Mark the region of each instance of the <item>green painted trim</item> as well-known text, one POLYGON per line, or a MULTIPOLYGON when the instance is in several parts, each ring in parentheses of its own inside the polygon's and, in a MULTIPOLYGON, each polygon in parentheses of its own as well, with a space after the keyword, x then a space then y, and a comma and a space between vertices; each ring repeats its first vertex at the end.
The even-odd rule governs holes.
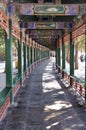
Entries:
POLYGON ((9 95, 10 97, 10 94, 12 90, 12 88, 11 87, 7 87, 3 89, 0 93, 0 109, 6 100, 9 95))
POLYGON ((12 47, 12 21, 13 20, 9 19, 9 40, 6 34, 5 38, 6 52, 6 87, 11 87, 12 88, 11 95, 11 103, 14 102, 14 97, 13 84, 13 60, 12 47))
POLYGON ((58 49, 58 66, 62 65, 61 64, 60 53, 60 46, 58 49))
POLYGON ((64 38, 62 36, 62 69, 65 69, 65 49, 64 38))
POLYGON ((35 58, 35 47, 34 50, 34 63, 36 61, 35 58))
POLYGON ((31 64, 31 59, 30 61, 31 55, 31 49, 29 45, 29 67, 31 64))
POLYGON ((23 51, 22 53, 23 48, 22 37, 22 31, 20 31, 20 40, 18 46, 18 72, 19 76, 17 77, 21 77, 21 80, 20 81, 22 86, 23 82, 23 61, 22 57, 23 53, 22 55, 23 51))
POLYGON ((13 68, 12 64, 13 66, 12 61, 13 61, 12 58, 13 58, 12 55, 12 21, 13 20, 9 19, 9 38, 8 40, 6 36, 6 86, 8 87, 12 87, 13 83, 12 79, 13 75, 12 77, 13 72, 13 68))
POLYGON ((72 32, 70 32, 70 75, 73 76, 74 76, 74 44, 72 44, 72 32))
POLYGON ((37 47, 36 49, 36 62, 37 60, 37 47))
POLYGON ((84 87, 85 81, 83 81, 79 78, 75 76, 69 76, 72 78, 77 82, 81 84, 83 84, 84 87))
POLYGON ((56 66, 58 63, 58 47, 55 52, 56 54, 55 53, 56 57, 56 66))
POLYGON ((29 67, 31 64, 31 47, 29 45, 29 67))
POLYGON ((26 49, 26 45, 24 43, 23 47, 24 55, 24 73, 26 71, 27 65, 27 59, 26 52, 27 54, 26 50, 27 51, 26 49))
POLYGON ((33 63, 32 54, 32 47, 30 47, 30 63, 32 64, 33 63))
POLYGON ((32 63, 34 63, 34 48, 32 46, 32 63))
POLYGON ((27 67, 29 67, 29 46, 27 46, 27 67))
POLYGON ((28 46, 26 44, 26 69, 27 71, 28 63, 27 54, 28 46))

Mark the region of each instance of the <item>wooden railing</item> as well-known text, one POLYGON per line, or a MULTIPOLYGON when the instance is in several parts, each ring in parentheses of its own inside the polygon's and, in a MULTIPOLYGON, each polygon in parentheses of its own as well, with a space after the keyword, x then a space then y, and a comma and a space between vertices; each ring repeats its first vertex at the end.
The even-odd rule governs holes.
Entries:
POLYGON ((4 29, 8 34, 9 29, 8 18, 3 12, 4 11, 0 10, 0 26, 4 28, 4 29))
POLYGON ((68 87, 73 89, 75 94, 77 95, 77 94, 81 97, 85 99, 85 90, 84 83, 81 82, 81 80, 74 76, 70 76, 68 72, 66 70, 62 70, 61 67, 59 67, 57 66, 58 73, 60 73, 59 76, 60 74, 60 79, 62 79, 62 81, 66 87, 68 87))

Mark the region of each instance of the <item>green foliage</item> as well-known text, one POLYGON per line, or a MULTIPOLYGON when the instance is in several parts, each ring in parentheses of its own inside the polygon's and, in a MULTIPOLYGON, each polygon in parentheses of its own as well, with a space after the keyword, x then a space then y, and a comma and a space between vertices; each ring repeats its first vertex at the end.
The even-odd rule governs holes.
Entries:
POLYGON ((5 32, 3 28, 1 26, 0 28, 0 60, 5 60, 5 32))
POLYGON ((2 45, 5 44, 5 33, 3 28, 1 26, 0 28, 0 46, 4 46, 2 45))
POLYGON ((0 61, 1 61, 5 60, 6 56, 5 55, 5 48, 1 49, 3 48, 0 48, 0 61))

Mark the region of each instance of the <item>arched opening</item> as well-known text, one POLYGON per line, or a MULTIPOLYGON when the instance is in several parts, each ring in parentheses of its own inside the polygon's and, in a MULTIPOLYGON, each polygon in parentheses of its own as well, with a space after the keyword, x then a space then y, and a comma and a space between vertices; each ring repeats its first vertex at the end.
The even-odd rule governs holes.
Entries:
POLYGON ((74 39, 75 51, 75 76, 81 80, 83 82, 85 82, 85 62, 86 58, 85 49, 85 35, 84 34, 74 39))

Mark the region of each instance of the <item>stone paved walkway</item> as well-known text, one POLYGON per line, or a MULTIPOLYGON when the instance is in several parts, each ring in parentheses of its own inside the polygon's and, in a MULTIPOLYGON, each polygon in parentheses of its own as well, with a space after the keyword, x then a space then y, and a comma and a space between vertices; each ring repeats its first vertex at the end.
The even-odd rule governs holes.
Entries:
POLYGON ((32 71, 30 75, 26 78, 24 87, 21 87, 21 88, 18 92, 15 98, 15 101, 19 103, 18 104, 16 107, 12 106, 8 108, 6 117, 5 118, 1 123, 0 121, 0 130, 86 130, 86 113, 85 108, 78 106, 77 101, 76 103, 75 97, 73 97, 59 80, 58 77, 58 75, 55 69, 55 65, 54 60, 50 59, 46 61, 39 64, 37 68, 32 71))

